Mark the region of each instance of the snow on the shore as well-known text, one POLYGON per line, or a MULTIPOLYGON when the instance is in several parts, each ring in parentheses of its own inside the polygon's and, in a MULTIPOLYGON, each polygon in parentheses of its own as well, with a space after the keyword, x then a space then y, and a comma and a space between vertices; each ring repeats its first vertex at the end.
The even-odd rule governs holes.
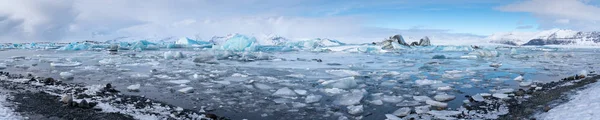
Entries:
POLYGON ((14 109, 9 108, 7 105, 8 102, 6 101, 8 97, 6 94, 0 94, 0 119, 5 120, 15 120, 22 119, 20 115, 17 113, 12 110, 14 109))
POLYGON ((553 108, 547 112, 536 116, 538 119, 549 120, 591 120, 600 118, 600 103, 600 82, 591 84, 588 88, 577 92, 577 95, 572 96, 572 98, 569 102, 565 103, 553 108))

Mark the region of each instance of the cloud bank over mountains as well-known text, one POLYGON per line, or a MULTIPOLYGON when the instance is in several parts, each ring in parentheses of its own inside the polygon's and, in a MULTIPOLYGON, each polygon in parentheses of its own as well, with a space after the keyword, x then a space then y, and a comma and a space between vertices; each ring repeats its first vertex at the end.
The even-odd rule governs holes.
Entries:
MULTIPOLYGON (((123 37, 129 37, 142 39, 147 38, 182 37, 194 37, 206 39, 216 35, 221 36, 232 33, 238 33, 257 36, 268 34, 283 36, 294 39, 327 38, 339 39, 349 43, 361 43, 377 41, 394 34, 401 34, 418 39, 423 36, 432 36, 432 42, 437 38, 445 41, 450 40, 477 40, 484 37, 465 33, 454 33, 449 29, 432 29, 422 28, 394 29, 365 26, 369 19, 386 19, 358 14, 342 14, 355 9, 385 8, 395 6, 417 6, 425 3, 420 3, 412 1, 401 1, 385 0, 379 3, 352 0, 348 1, 333 0, 329 1, 311 0, 291 0, 287 1, 273 0, 217 0, 179 0, 175 1, 161 0, 22 0, 0 0, 0 42, 65 41, 97 40, 102 41, 123 37)), ((541 28, 549 28, 560 25, 572 28, 577 28, 593 30, 598 29, 586 25, 597 24, 598 16, 590 16, 590 14, 599 13, 598 7, 586 4, 586 1, 574 0, 553 0, 547 3, 542 2, 548 0, 529 0, 495 8, 502 11, 513 12, 528 12, 540 18, 541 28), (581 7, 575 10, 552 10, 552 5, 565 4, 569 7, 581 7), (526 7, 534 4, 540 8, 535 9, 526 7)), ((439 2, 439 4, 451 4, 454 2, 439 2)))

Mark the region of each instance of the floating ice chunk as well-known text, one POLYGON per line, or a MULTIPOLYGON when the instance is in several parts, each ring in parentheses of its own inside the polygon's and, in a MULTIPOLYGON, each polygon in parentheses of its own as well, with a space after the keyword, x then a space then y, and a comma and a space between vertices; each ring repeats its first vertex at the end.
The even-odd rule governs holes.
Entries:
POLYGON ((243 35, 236 34, 223 43, 223 44, 221 47, 222 50, 237 51, 251 51, 255 50, 256 40, 257 42, 256 38, 252 37, 248 37, 243 35))
POLYGON ((307 94, 307 90, 297 89, 296 89, 293 91, 299 95, 306 95, 307 94))
POLYGON ((178 92, 185 93, 189 93, 193 92, 193 87, 187 87, 177 90, 178 92))
POLYGON ((175 84, 186 84, 190 82, 190 80, 169 80, 171 81, 167 81, 167 82, 175 84))
POLYGON ((521 87, 528 87, 532 85, 532 82, 528 81, 522 81, 524 82, 520 82, 519 85, 521 87))
POLYGON ((460 56, 461 59, 477 59, 478 57, 479 56, 471 55, 466 55, 464 56, 460 56))
POLYGON ((381 100, 373 100, 371 101, 368 102, 374 105, 383 105, 383 101, 381 100))
POLYGON ((355 106, 347 106, 348 112, 350 114, 354 114, 352 115, 358 114, 363 112, 363 105, 357 105, 355 106))
POLYGON ((409 113, 410 115, 411 109, 408 107, 402 107, 404 108, 400 108, 396 110, 392 113, 393 115, 403 117, 408 115, 409 113))
POLYGON ((148 78, 151 76, 147 74, 137 73, 135 73, 130 75, 132 76, 130 77, 135 78, 148 78))
POLYGON ((444 108, 447 107, 448 104, 443 102, 440 102, 432 100, 428 100, 427 99, 426 104, 433 106, 444 108))
POLYGON ((422 80, 416 80, 415 83, 420 86, 426 85, 430 85, 439 83, 443 83, 441 81, 433 80, 424 79, 422 80))
POLYGON ((394 115, 390 114, 385 114, 386 118, 386 120, 404 120, 394 115))
POLYGON ((524 80, 523 76, 519 76, 513 79, 516 81, 523 81, 524 80))
POLYGON ((357 76, 361 74, 355 71, 349 70, 326 70, 327 73, 338 76, 342 77, 349 76, 357 76))
POLYGON ((278 89, 275 93, 271 94, 274 96, 285 97, 293 97, 297 95, 294 91, 287 87, 285 87, 278 89))
POLYGON ((73 74, 69 72, 61 72, 59 75, 64 79, 72 79, 74 75, 75 74, 73 74))
POLYGON ((212 82, 225 85, 229 85, 232 83, 230 81, 222 80, 215 80, 217 81, 212 81, 212 82))
POLYGON ((248 75, 246 75, 238 73, 235 73, 230 76, 235 77, 248 77, 248 75))
POLYGON ((474 99, 472 100, 478 101, 476 102, 481 102, 485 100, 481 94, 477 94, 470 97, 474 99))
POLYGON ((442 94, 437 94, 439 95, 435 95, 434 98, 436 101, 447 101, 455 99, 455 96, 454 95, 442 94))
POLYGON ((488 66, 498 68, 503 65, 500 63, 492 63, 488 66))
POLYGON ((470 80, 473 82, 481 82, 483 80, 478 79, 474 79, 474 78, 470 80))
POLYGON ((300 108, 308 106, 306 105, 308 104, 297 102, 292 102, 292 107, 295 108, 300 108))
POLYGON ((306 76, 302 74, 291 74, 289 75, 285 75, 289 77, 299 78, 303 78, 306 76))
POLYGON ((455 116, 460 114, 463 112, 458 111, 454 111, 444 110, 440 111, 434 110, 435 111, 430 111, 427 113, 436 117, 436 119, 457 119, 452 117, 450 116, 455 116))
POLYGON ((182 52, 176 51, 168 51, 163 54, 165 60, 166 59, 180 59, 185 57, 182 52))
POLYGON ((479 95, 481 95, 483 97, 489 97, 493 95, 489 93, 479 93, 479 95))
POLYGON ((385 102, 393 103, 397 103, 402 101, 404 99, 400 96, 392 96, 384 95, 381 100, 385 102))
POLYGON ((344 78, 336 80, 331 80, 323 82, 322 84, 327 87, 335 88, 346 89, 353 88, 357 86, 359 86, 358 85, 355 80, 354 77, 347 77, 345 78, 344 78))
POLYGON ((308 95, 305 99, 306 104, 307 103, 312 103, 317 102, 323 97, 320 95, 316 95, 310 94, 312 95, 308 95))
POLYGON ((135 85, 131 85, 127 87, 127 90, 132 91, 139 91, 139 90, 141 86, 140 84, 133 84, 135 85))
POLYGON ((347 92, 347 91, 342 89, 336 88, 325 88, 327 89, 323 89, 323 92, 330 94, 339 94, 347 92))
POLYGON ((0 69, 4 69, 8 67, 7 66, 5 63, 0 63, 0 69))
POLYGON ((424 106, 419 106, 415 107, 415 112, 418 114, 426 113, 429 112, 431 106, 430 105, 426 105, 424 106))
POLYGON ((458 74, 463 72, 464 71, 456 70, 452 70, 450 71, 445 71, 446 74, 458 74))
POLYGON ((415 106, 421 105, 421 103, 417 101, 404 101, 397 103, 396 106, 404 107, 415 106))
POLYGON ((491 95, 494 97, 500 99, 508 99, 509 98, 507 94, 499 93, 495 93, 491 95))
POLYGON ((437 90, 441 91, 445 91, 452 90, 452 87, 448 86, 444 86, 442 87, 438 87, 437 90))
POLYGON ((264 90, 269 90, 274 88, 270 86, 265 84, 259 83, 254 83, 254 86, 259 89, 264 90))
POLYGON ((426 96, 413 96, 413 99, 417 101, 424 102, 428 100, 432 100, 430 97, 426 96))
POLYGON ((54 63, 50 63, 50 66, 55 67, 73 67, 82 65, 81 63, 77 62, 63 63, 56 63, 52 62, 54 63))
POLYGON ((363 97, 364 92, 360 91, 353 91, 350 93, 344 94, 339 96, 338 98, 333 101, 334 104, 341 105, 352 105, 359 104, 363 97))

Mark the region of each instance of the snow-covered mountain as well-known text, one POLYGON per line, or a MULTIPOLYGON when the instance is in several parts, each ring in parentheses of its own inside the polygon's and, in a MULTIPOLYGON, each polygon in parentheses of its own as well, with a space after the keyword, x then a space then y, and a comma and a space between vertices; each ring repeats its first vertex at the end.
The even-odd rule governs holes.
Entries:
POLYGON ((585 32, 577 31, 562 29, 553 29, 537 32, 514 32, 498 33, 488 36, 486 39, 493 43, 505 44, 510 45, 578 45, 595 46, 600 45, 600 32, 585 32))

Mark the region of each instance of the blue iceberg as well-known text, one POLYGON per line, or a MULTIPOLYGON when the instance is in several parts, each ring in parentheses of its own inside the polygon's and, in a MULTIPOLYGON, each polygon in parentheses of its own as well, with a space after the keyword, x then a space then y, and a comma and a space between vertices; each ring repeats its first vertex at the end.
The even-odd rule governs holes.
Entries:
POLYGON ((203 48, 212 47, 212 43, 204 41, 199 41, 195 40, 185 37, 183 38, 181 38, 178 40, 173 44, 168 44, 167 47, 170 48, 177 48, 188 47, 203 48))
POLYGON ((72 42, 74 43, 71 43, 60 48, 57 50, 73 51, 86 50, 90 49, 91 44, 86 42, 82 43, 72 42))
POLYGON ((150 42, 146 40, 141 40, 137 42, 132 43, 134 44, 130 46, 130 49, 135 50, 140 50, 138 51, 147 50, 158 50, 159 48, 157 44, 155 43, 150 42))
POLYGON ((252 37, 248 37, 243 35, 236 34, 236 35, 232 37, 223 43, 223 45, 219 48, 223 50, 234 51, 254 51, 256 48, 256 38, 252 37))

